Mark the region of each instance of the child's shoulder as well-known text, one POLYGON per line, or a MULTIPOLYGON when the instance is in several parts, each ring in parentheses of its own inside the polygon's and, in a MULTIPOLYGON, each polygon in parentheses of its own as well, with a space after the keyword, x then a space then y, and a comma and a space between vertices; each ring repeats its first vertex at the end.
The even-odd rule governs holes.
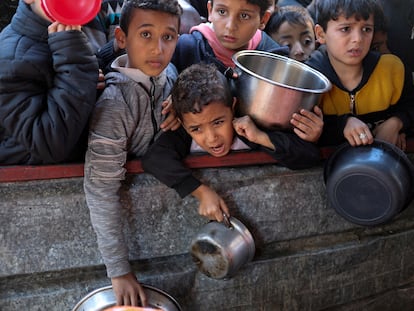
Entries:
POLYGON ((205 38, 201 32, 197 30, 195 30, 190 33, 185 34, 181 34, 178 40, 177 46, 193 46, 197 44, 198 42, 206 40, 205 39, 205 38))
POLYGON ((404 66, 404 65, 401 59, 397 56, 393 54, 384 54, 380 56, 379 63, 381 66, 385 66, 391 68, 396 66, 399 68, 403 68, 404 66))

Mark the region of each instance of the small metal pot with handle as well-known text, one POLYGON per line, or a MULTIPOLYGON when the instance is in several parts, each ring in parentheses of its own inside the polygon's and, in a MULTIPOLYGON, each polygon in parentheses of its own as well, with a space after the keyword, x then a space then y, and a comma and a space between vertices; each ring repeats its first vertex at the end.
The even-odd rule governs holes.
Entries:
POLYGON ((191 254, 200 271, 211 278, 220 279, 232 277, 239 269, 243 265, 252 260, 255 253, 255 243, 251 234, 244 224, 234 217, 231 217, 223 222, 212 221, 203 226, 191 242, 191 254))

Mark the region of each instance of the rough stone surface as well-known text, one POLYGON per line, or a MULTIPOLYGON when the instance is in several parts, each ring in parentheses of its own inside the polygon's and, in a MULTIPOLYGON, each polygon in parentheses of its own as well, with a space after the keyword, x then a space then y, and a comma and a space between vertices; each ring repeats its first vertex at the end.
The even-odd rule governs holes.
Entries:
MULTIPOLYGON (((414 209, 412 204, 389 224, 370 228, 357 226, 342 219, 327 204, 321 168, 301 171, 292 171, 272 165, 239 168, 197 169, 196 174, 220 193, 228 203, 233 214, 245 223, 255 238, 257 250, 254 260, 242 268, 236 276, 228 280, 213 280, 198 272, 188 252, 191 239, 206 221, 198 215, 196 199, 189 197, 181 200, 177 194, 146 174, 128 176, 122 194, 126 217, 125 232, 129 240, 130 254, 136 273, 141 281, 164 290, 176 298, 184 310, 274 311, 280 310, 380 310, 409 310, 414 303, 413 279, 414 275, 414 209)), ((0 310, 71 310, 80 299, 92 290, 109 284, 96 243, 84 197, 81 177, 72 179, 0 184, 0 310)))

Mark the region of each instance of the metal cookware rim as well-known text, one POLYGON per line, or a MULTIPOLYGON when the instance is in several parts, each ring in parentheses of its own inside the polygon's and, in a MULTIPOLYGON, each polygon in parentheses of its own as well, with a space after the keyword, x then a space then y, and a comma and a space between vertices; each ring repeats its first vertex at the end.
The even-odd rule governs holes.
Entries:
POLYGON ((323 174, 325 186, 328 182, 329 177, 332 173, 334 163, 338 156, 345 150, 358 150, 353 148, 367 149, 369 148, 376 149, 380 148, 385 152, 389 153, 395 160, 399 160, 407 170, 410 177, 410 184, 411 193, 407 194, 406 203, 407 205, 414 197, 414 165, 403 151, 394 145, 385 141, 378 139, 374 139, 374 144, 355 147, 353 147, 347 143, 344 143, 337 148, 334 152, 326 161, 323 174))
POLYGON ((232 57, 233 61, 237 67, 256 78, 267 82, 273 85, 278 86, 289 89, 310 93, 321 94, 326 92, 331 89, 331 83, 327 77, 320 72, 309 66, 303 63, 293 59, 280 55, 268 52, 255 50, 243 50, 235 53, 232 57), (324 83, 327 87, 320 89, 306 89, 283 84, 259 75, 256 73, 248 69, 244 66, 238 61, 238 57, 243 55, 266 56, 271 58, 285 61, 287 63, 291 63, 298 67, 303 68, 319 77, 324 83))
MULTIPOLYGON (((112 290, 112 285, 108 285, 94 290, 82 298, 75 306, 72 310, 73 311, 79 311, 79 307, 89 299, 95 295, 99 293, 109 291, 107 290, 112 290)), ((148 289, 163 295, 164 296, 170 300, 177 307, 178 311, 182 311, 182 310, 176 299, 166 292, 160 289, 150 285, 145 284, 141 284, 141 285, 144 289, 148 289)))
MULTIPOLYGON (((205 225, 211 225, 218 226, 227 230, 234 230, 238 235, 242 237, 244 241, 248 248, 248 258, 246 262, 250 261, 254 256, 256 249, 255 242, 253 237, 251 233, 245 225, 238 219, 233 216, 230 216, 229 220, 231 227, 226 226, 223 222, 211 221, 205 225)), ((207 241, 212 244, 220 248, 224 245, 211 236, 201 238, 198 234, 192 241, 190 245, 193 245, 199 241, 207 241)), ((200 231, 204 231, 203 229, 200 231)))
POLYGON ((240 233, 245 240, 249 248, 249 252, 250 256, 249 261, 252 259, 255 253, 255 248, 256 250, 254 239, 249 229, 238 219, 232 216, 231 218, 230 216, 230 222, 236 231, 240 233))

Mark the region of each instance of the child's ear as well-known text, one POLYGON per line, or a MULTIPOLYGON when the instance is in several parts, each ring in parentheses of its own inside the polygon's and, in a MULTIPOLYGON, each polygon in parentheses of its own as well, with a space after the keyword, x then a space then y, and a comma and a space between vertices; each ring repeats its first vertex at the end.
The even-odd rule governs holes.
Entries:
POLYGON ((235 111, 235 107, 237 102, 237 98, 235 97, 233 97, 232 110, 233 114, 235 111))
POLYGON ((207 3, 208 17, 208 21, 211 22, 210 17, 212 14, 212 5, 211 1, 208 1, 207 3))
POLYGON ((315 27, 315 36, 317 41, 321 44, 325 44, 325 32, 322 27, 318 24, 316 24, 315 27))
POLYGON ((271 14, 269 10, 267 10, 263 16, 260 22, 259 30, 260 28, 260 30, 264 30, 265 27, 270 18, 271 14))
POLYGON ((115 39, 117 44, 120 49, 125 49, 126 47, 126 35, 124 31, 118 26, 115 28, 114 35, 115 39))

